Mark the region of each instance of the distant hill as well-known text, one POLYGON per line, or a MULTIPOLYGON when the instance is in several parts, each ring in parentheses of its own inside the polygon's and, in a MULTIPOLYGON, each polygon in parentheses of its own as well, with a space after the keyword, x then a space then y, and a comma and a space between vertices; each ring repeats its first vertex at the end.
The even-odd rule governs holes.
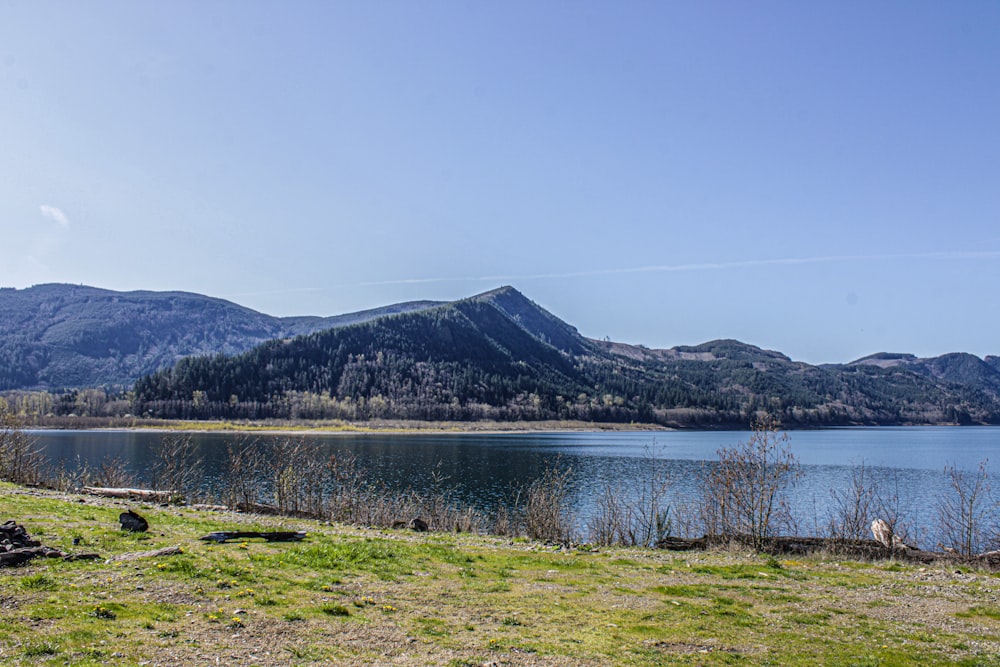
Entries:
POLYGON ((677 426, 745 426, 753 415, 766 411, 795 426, 928 423, 1000 423, 1000 402, 994 389, 992 365, 969 355, 917 361, 905 355, 878 355, 845 365, 810 366, 778 353, 729 339, 662 350, 589 339, 509 286, 459 301, 373 319, 288 340, 268 342, 240 355, 192 357, 137 382, 138 410, 165 417, 292 418, 389 418, 470 420, 487 418, 505 420, 566 419, 643 422, 677 426))
POLYGON ((56 389, 94 387, 126 388, 144 375, 171 366, 183 357, 204 354, 238 354, 270 339, 285 338, 364 321, 387 314, 410 312, 434 306, 435 302, 415 302, 333 317, 272 317, 221 299, 183 292, 118 292, 90 287, 48 283, 25 289, 0 289, 0 389, 56 389))
POLYGON ((919 358, 910 354, 879 353, 851 362, 851 366, 872 365, 882 368, 902 368, 929 378, 982 390, 996 397, 1000 397, 1000 358, 989 356, 984 360, 967 353, 951 353, 931 358, 919 358))

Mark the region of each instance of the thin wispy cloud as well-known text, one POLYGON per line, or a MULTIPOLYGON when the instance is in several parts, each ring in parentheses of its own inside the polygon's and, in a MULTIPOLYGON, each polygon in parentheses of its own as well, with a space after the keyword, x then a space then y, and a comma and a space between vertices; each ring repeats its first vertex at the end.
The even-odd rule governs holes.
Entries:
POLYGON ((479 276, 410 278, 358 283, 358 286, 372 286, 470 281, 475 282, 557 279, 643 273, 720 271, 747 268, 789 265, 803 265, 857 261, 939 260, 1000 259, 1000 251, 959 251, 898 254, 846 255, 744 260, 729 262, 712 262, 677 264, 668 264, 550 273, 494 275, 479 276))
POLYGON ((649 265, 641 266, 561 272, 460 276, 416 277, 316 287, 299 287, 225 295, 229 298, 252 296, 266 296, 295 293, 326 291, 330 289, 360 287, 468 282, 505 283, 534 280, 563 279, 617 275, 652 273, 726 271, 762 267, 808 265, 845 262, 900 261, 928 260, 933 261, 982 260, 1000 259, 1000 251, 954 251, 914 253, 817 256, 744 260, 728 262, 711 262, 649 265))
POLYGON ((45 204, 41 204, 39 208, 42 216, 59 224, 61 227, 68 228, 70 224, 69 220, 65 213, 60 208, 45 204))

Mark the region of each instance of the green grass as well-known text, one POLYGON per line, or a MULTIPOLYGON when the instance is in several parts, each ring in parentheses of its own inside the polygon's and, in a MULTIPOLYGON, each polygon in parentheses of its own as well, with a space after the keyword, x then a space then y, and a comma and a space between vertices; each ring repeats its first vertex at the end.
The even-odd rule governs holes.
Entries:
POLYGON ((955 614, 961 618, 985 618, 1000 621, 1000 606, 994 605, 976 605, 965 611, 955 614))
POLYGON ((320 607, 321 612, 329 616, 334 616, 345 617, 350 616, 351 612, 346 606, 339 604, 325 604, 320 607))
POLYGON ((0 662, 15 665, 197 664, 320 665, 384 664, 429 665, 535 664, 542 665, 935 665, 1000 666, 994 656, 1000 654, 1000 578, 975 570, 954 583, 947 569, 817 560, 785 561, 729 552, 676 554, 638 549, 556 549, 526 541, 474 536, 381 531, 151 506, 134 506, 152 524, 149 533, 135 536, 118 531, 117 516, 125 505, 89 499, 83 504, 45 493, 0 485, 0 519, 14 518, 52 547, 100 552, 102 560, 66 562, 44 558, 0 574, 0 662), (235 529, 306 529, 310 536, 302 542, 209 544, 196 539, 209 531, 235 529), (105 558, 169 546, 184 547, 180 555, 113 562, 105 558), (82 536, 86 548, 72 547, 72 536, 82 536))

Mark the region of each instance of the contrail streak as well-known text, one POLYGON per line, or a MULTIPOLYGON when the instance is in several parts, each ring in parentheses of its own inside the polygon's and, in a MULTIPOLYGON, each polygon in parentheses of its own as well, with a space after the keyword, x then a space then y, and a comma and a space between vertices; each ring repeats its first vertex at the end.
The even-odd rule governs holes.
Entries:
POLYGON ((946 251, 941 252, 907 253, 894 254, 888 253, 857 255, 840 255, 743 260, 727 262, 712 262, 648 265, 644 266, 559 272, 468 276, 405 278, 316 287, 303 287, 233 294, 228 297, 256 296, 318 291, 340 288, 445 283, 452 282, 509 282, 535 280, 562 279, 616 275, 654 273, 715 271, 774 266, 786 266, 861 261, 935 260, 939 261, 1000 259, 1000 251, 946 251))
POLYGON ((884 261, 922 259, 945 260, 978 259, 1000 259, 1000 251, 961 251, 957 252, 938 252, 898 254, 841 255, 789 258, 784 258, 679 264, 670 264, 550 273, 493 275, 479 276, 411 278, 357 283, 357 286, 372 286, 450 282, 479 282, 576 278, 639 273, 713 271, 770 266, 799 265, 856 261, 884 261))

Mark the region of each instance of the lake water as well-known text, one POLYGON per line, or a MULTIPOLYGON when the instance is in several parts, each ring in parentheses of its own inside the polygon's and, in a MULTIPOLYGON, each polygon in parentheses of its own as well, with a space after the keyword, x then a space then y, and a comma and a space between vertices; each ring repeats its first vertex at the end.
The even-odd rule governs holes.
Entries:
MULTIPOLYGON (((750 436, 746 431, 608 432, 505 434, 295 434, 324 454, 354 454, 369 476, 395 489, 429 490, 436 467, 457 499, 485 510, 507 501, 550 468, 569 470, 573 508, 582 525, 595 506, 594 499, 608 486, 624 496, 634 492, 652 470, 670 476, 675 511, 699 495, 702 476, 721 447, 732 447, 750 436)), ((791 491, 791 502, 803 534, 820 530, 831 507, 831 489, 846 488, 854 466, 862 463, 898 494, 900 507, 913 527, 911 537, 925 547, 934 547, 935 499, 948 492, 946 465, 973 471, 983 459, 1000 461, 1000 427, 878 427, 789 432, 791 450, 802 465, 803 474, 791 491)), ((162 434, 143 432, 68 431, 35 431, 30 434, 53 462, 72 467, 83 461, 93 467, 110 458, 123 459, 139 479, 148 479, 154 450, 162 434)), ((201 451, 209 480, 224 470, 226 446, 241 436, 235 434, 191 434, 201 451)))

